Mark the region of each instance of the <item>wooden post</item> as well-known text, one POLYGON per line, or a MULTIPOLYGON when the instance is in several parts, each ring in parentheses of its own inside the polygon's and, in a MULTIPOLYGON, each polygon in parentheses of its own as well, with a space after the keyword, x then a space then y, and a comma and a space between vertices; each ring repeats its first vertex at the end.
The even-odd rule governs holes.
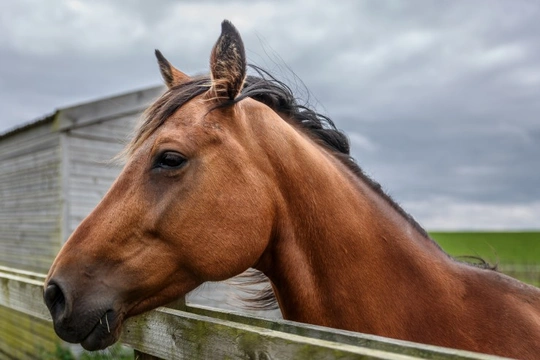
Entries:
POLYGON ((163 360, 163 359, 147 354, 142 353, 137 350, 134 350, 134 359, 137 360, 163 360))
POLYGON ((186 311, 186 304, 185 297, 182 297, 164 306, 164 307, 171 308, 177 310, 186 311))
MULTIPOLYGON (((182 297, 164 306, 172 309, 185 311, 186 310, 186 306, 185 297, 182 297)), ((163 360, 163 359, 147 354, 141 352, 137 350, 134 350, 134 360, 163 360)))

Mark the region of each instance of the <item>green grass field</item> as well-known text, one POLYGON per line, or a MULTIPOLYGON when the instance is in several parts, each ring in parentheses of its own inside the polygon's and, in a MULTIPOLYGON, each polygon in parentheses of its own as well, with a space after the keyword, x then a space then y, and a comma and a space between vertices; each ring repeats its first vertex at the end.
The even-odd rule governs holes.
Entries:
POLYGON ((454 256, 479 256, 491 264, 498 264, 498 268, 503 272, 533 285, 540 286, 540 232, 431 232, 430 235, 445 251, 454 256))
POLYGON ((440 244, 443 249, 452 255, 456 256, 463 255, 472 255, 479 256, 492 263, 511 264, 536 264, 540 265, 540 232, 434 232, 430 234, 434 240, 440 244))

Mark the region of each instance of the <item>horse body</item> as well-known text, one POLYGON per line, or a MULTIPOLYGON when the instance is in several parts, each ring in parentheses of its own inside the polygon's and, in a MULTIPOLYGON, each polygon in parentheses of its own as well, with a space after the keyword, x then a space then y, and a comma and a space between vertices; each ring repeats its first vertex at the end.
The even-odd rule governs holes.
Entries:
POLYGON ((225 280, 254 266, 270 279, 282 313, 286 319, 408 340, 532 360, 540 349, 540 291, 493 271, 459 263, 442 251, 434 241, 351 162, 343 135, 335 130, 326 131, 306 108, 286 106, 289 92, 277 89, 274 82, 245 76, 245 56, 241 39, 230 23, 224 21, 222 33, 211 54, 211 78, 191 78, 170 65, 158 51, 159 66, 169 90, 147 112, 146 119, 128 149, 128 163, 103 200, 71 236, 58 255, 46 281, 44 296, 59 336, 68 341, 81 343, 87 349, 101 349, 117 341, 124 319, 172 301, 206 281, 225 280))
POLYGON ((273 239, 256 266, 271 279, 284 317, 288 319, 401 339, 486 353, 504 354, 511 357, 535 358, 540 347, 540 291, 494 271, 460 263, 454 260, 386 203, 377 192, 360 180, 331 155, 325 154, 327 163, 320 161, 320 156, 314 151, 305 153, 306 159, 296 152, 287 169, 276 176, 283 185, 279 214, 273 239), (311 188, 298 179, 305 176, 310 179, 311 188), (308 158, 314 155, 319 160, 315 163, 308 158))

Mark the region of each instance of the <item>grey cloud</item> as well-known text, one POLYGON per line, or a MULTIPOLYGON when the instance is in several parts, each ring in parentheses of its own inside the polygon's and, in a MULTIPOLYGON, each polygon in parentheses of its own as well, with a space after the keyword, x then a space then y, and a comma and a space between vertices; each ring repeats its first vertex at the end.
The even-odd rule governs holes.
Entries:
POLYGON ((353 153, 359 163, 401 201, 414 201, 427 200, 441 196, 446 196, 462 200, 505 203, 519 202, 524 203, 540 199, 540 138, 537 129, 528 133, 531 141, 524 142, 520 135, 509 133, 504 130, 484 132, 478 131, 464 131, 454 134, 449 134, 437 122, 415 121, 394 123, 381 121, 362 123, 361 132, 377 144, 377 152, 363 152, 353 146, 353 153))
POLYGON ((160 79, 153 56, 153 48, 160 48, 173 64, 189 73, 206 72, 209 52, 219 32, 219 21, 229 17, 241 31, 248 50, 248 60, 276 72, 350 134, 353 152, 359 163, 399 201, 408 205, 430 224, 440 226, 445 216, 428 217, 430 203, 446 208, 456 218, 448 220, 449 226, 473 227, 476 219, 456 216, 458 209, 472 215, 483 209, 493 215, 506 206, 529 214, 520 220, 499 212, 521 226, 540 227, 540 216, 535 220, 529 215, 537 211, 540 200, 540 104, 540 3, 489 0, 475 1, 343 1, 331 6, 293 1, 276 2, 160 1, 129 0, 111 1, 75 1, 54 3, 2 2, 0 8, 0 133, 11 127, 45 115, 55 108, 159 83, 160 79), (301 79, 312 94, 305 94, 301 79))

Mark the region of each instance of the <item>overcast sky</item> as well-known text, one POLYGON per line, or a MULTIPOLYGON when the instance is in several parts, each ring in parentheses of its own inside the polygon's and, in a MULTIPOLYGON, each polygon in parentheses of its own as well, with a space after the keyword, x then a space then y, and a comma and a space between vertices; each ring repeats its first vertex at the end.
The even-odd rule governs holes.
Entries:
POLYGON ((332 6, 326 1, 201 1, 7 0, 0 3, 0 133, 48 114, 59 108, 157 84, 161 81, 152 51, 157 47, 178 67, 188 73, 206 72, 210 50, 220 31, 220 21, 230 19, 242 34, 250 61, 273 71, 295 83, 288 67, 304 82, 319 110, 333 118, 337 125, 348 133, 357 162, 427 229, 540 229, 540 2, 524 0, 446 1, 335 1, 332 6))

